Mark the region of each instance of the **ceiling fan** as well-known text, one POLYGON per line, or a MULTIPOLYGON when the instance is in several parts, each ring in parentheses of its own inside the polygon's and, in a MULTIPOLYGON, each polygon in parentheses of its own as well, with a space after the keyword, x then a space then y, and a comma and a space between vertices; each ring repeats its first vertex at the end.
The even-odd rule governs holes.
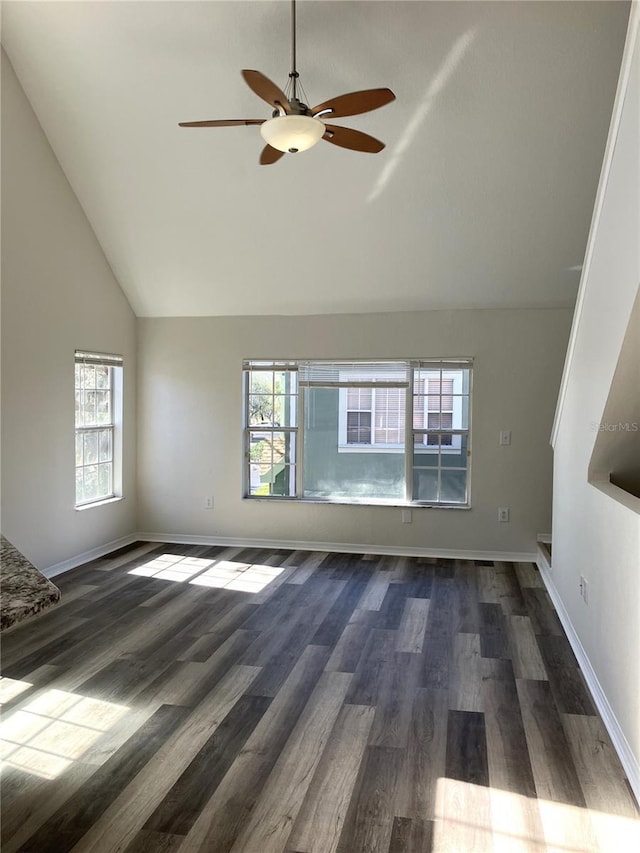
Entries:
POLYGON ((286 89, 287 94, 260 72, 255 70, 242 70, 242 76, 252 91, 273 107, 272 117, 268 119, 233 119, 180 122, 179 127, 224 127, 242 125, 258 125, 263 138, 267 144, 260 155, 260 165, 268 165, 276 162, 286 153, 295 153, 309 149, 322 139, 340 147, 367 153, 377 153, 385 147, 384 143, 365 133, 349 128, 325 123, 324 118, 337 118, 365 113, 383 106, 395 99, 394 93, 388 88, 362 90, 331 98, 312 108, 298 98, 298 89, 306 100, 296 67, 296 11, 295 0, 291 1, 291 45, 292 67, 286 89))

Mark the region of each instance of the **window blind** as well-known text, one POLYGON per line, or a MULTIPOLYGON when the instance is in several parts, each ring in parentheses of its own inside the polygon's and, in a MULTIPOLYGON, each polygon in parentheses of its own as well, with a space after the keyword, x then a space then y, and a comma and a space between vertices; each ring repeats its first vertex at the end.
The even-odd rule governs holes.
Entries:
POLYGON ((409 362, 394 362, 390 361, 370 362, 309 361, 299 363, 299 383, 301 387, 408 387, 410 366, 409 362))
POLYGON ((75 350, 75 362, 78 364, 83 364, 104 365, 117 367, 123 365, 123 357, 120 355, 100 353, 89 351, 75 350))

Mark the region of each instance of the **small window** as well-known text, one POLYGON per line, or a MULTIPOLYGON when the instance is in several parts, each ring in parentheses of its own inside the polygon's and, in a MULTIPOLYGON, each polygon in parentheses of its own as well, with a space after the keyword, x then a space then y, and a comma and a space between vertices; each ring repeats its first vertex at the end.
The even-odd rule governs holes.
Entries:
POLYGON ((81 351, 75 351, 75 507, 83 507, 121 495, 121 464, 122 357, 81 351))

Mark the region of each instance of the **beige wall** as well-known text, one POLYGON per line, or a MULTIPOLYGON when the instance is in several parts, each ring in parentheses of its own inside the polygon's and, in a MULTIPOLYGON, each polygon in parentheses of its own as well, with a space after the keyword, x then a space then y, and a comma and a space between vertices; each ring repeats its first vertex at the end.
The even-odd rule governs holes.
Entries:
POLYGON ((521 553, 535 551, 536 533, 550 531, 552 464, 549 437, 571 316, 570 310, 494 310, 298 317, 139 319, 139 526, 144 532, 388 547, 521 553), (475 358, 473 416, 472 510, 414 509, 412 524, 402 524, 400 508, 269 503, 242 500, 241 366, 243 358, 341 358, 471 356, 475 358), (511 523, 497 523, 497 506, 511 507, 511 523), (512 430, 512 446, 499 447, 499 430, 512 430), (214 495, 214 511, 202 509, 205 495, 214 495))
MULTIPOLYGON (((614 731, 618 732, 617 744, 636 792, 640 794, 640 507, 640 500, 605 483, 589 482, 589 465, 598 434, 597 426, 605 420, 607 402, 640 281, 640 256, 638 238, 640 231, 640 136, 640 48, 636 42, 634 53, 627 49, 628 75, 618 93, 618 103, 621 108, 619 126, 614 117, 587 254, 554 437, 553 584, 607 702, 614 731), (588 604, 581 599, 579 587, 581 574, 588 582, 588 604)), ((629 49, 638 30, 639 9, 635 8, 631 18, 629 49)), ((632 380, 625 390, 631 404, 640 394, 640 387, 632 380)), ((631 417, 636 406, 630 405, 622 417, 631 417)))
POLYGON ((3 52, 2 60, 2 532, 39 567, 44 569, 135 531, 135 318, 77 201, 3 52), (125 361, 124 437, 124 501, 79 512, 75 510, 74 443, 74 349, 87 348, 123 354, 125 361))

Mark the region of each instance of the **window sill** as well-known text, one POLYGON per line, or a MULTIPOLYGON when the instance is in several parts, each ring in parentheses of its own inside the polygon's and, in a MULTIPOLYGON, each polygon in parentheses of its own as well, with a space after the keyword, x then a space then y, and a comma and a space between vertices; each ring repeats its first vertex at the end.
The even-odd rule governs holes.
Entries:
POLYGON ((124 496, 115 496, 97 501, 84 504, 83 505, 75 506, 75 511, 82 511, 115 503, 124 500, 124 496))
POLYGON ((367 507, 379 507, 413 509, 471 510, 472 506, 467 503, 463 504, 459 503, 453 504, 403 501, 371 500, 363 500, 307 498, 296 498, 281 496, 260 496, 244 495, 243 500, 255 502, 301 504, 352 506, 367 507))

